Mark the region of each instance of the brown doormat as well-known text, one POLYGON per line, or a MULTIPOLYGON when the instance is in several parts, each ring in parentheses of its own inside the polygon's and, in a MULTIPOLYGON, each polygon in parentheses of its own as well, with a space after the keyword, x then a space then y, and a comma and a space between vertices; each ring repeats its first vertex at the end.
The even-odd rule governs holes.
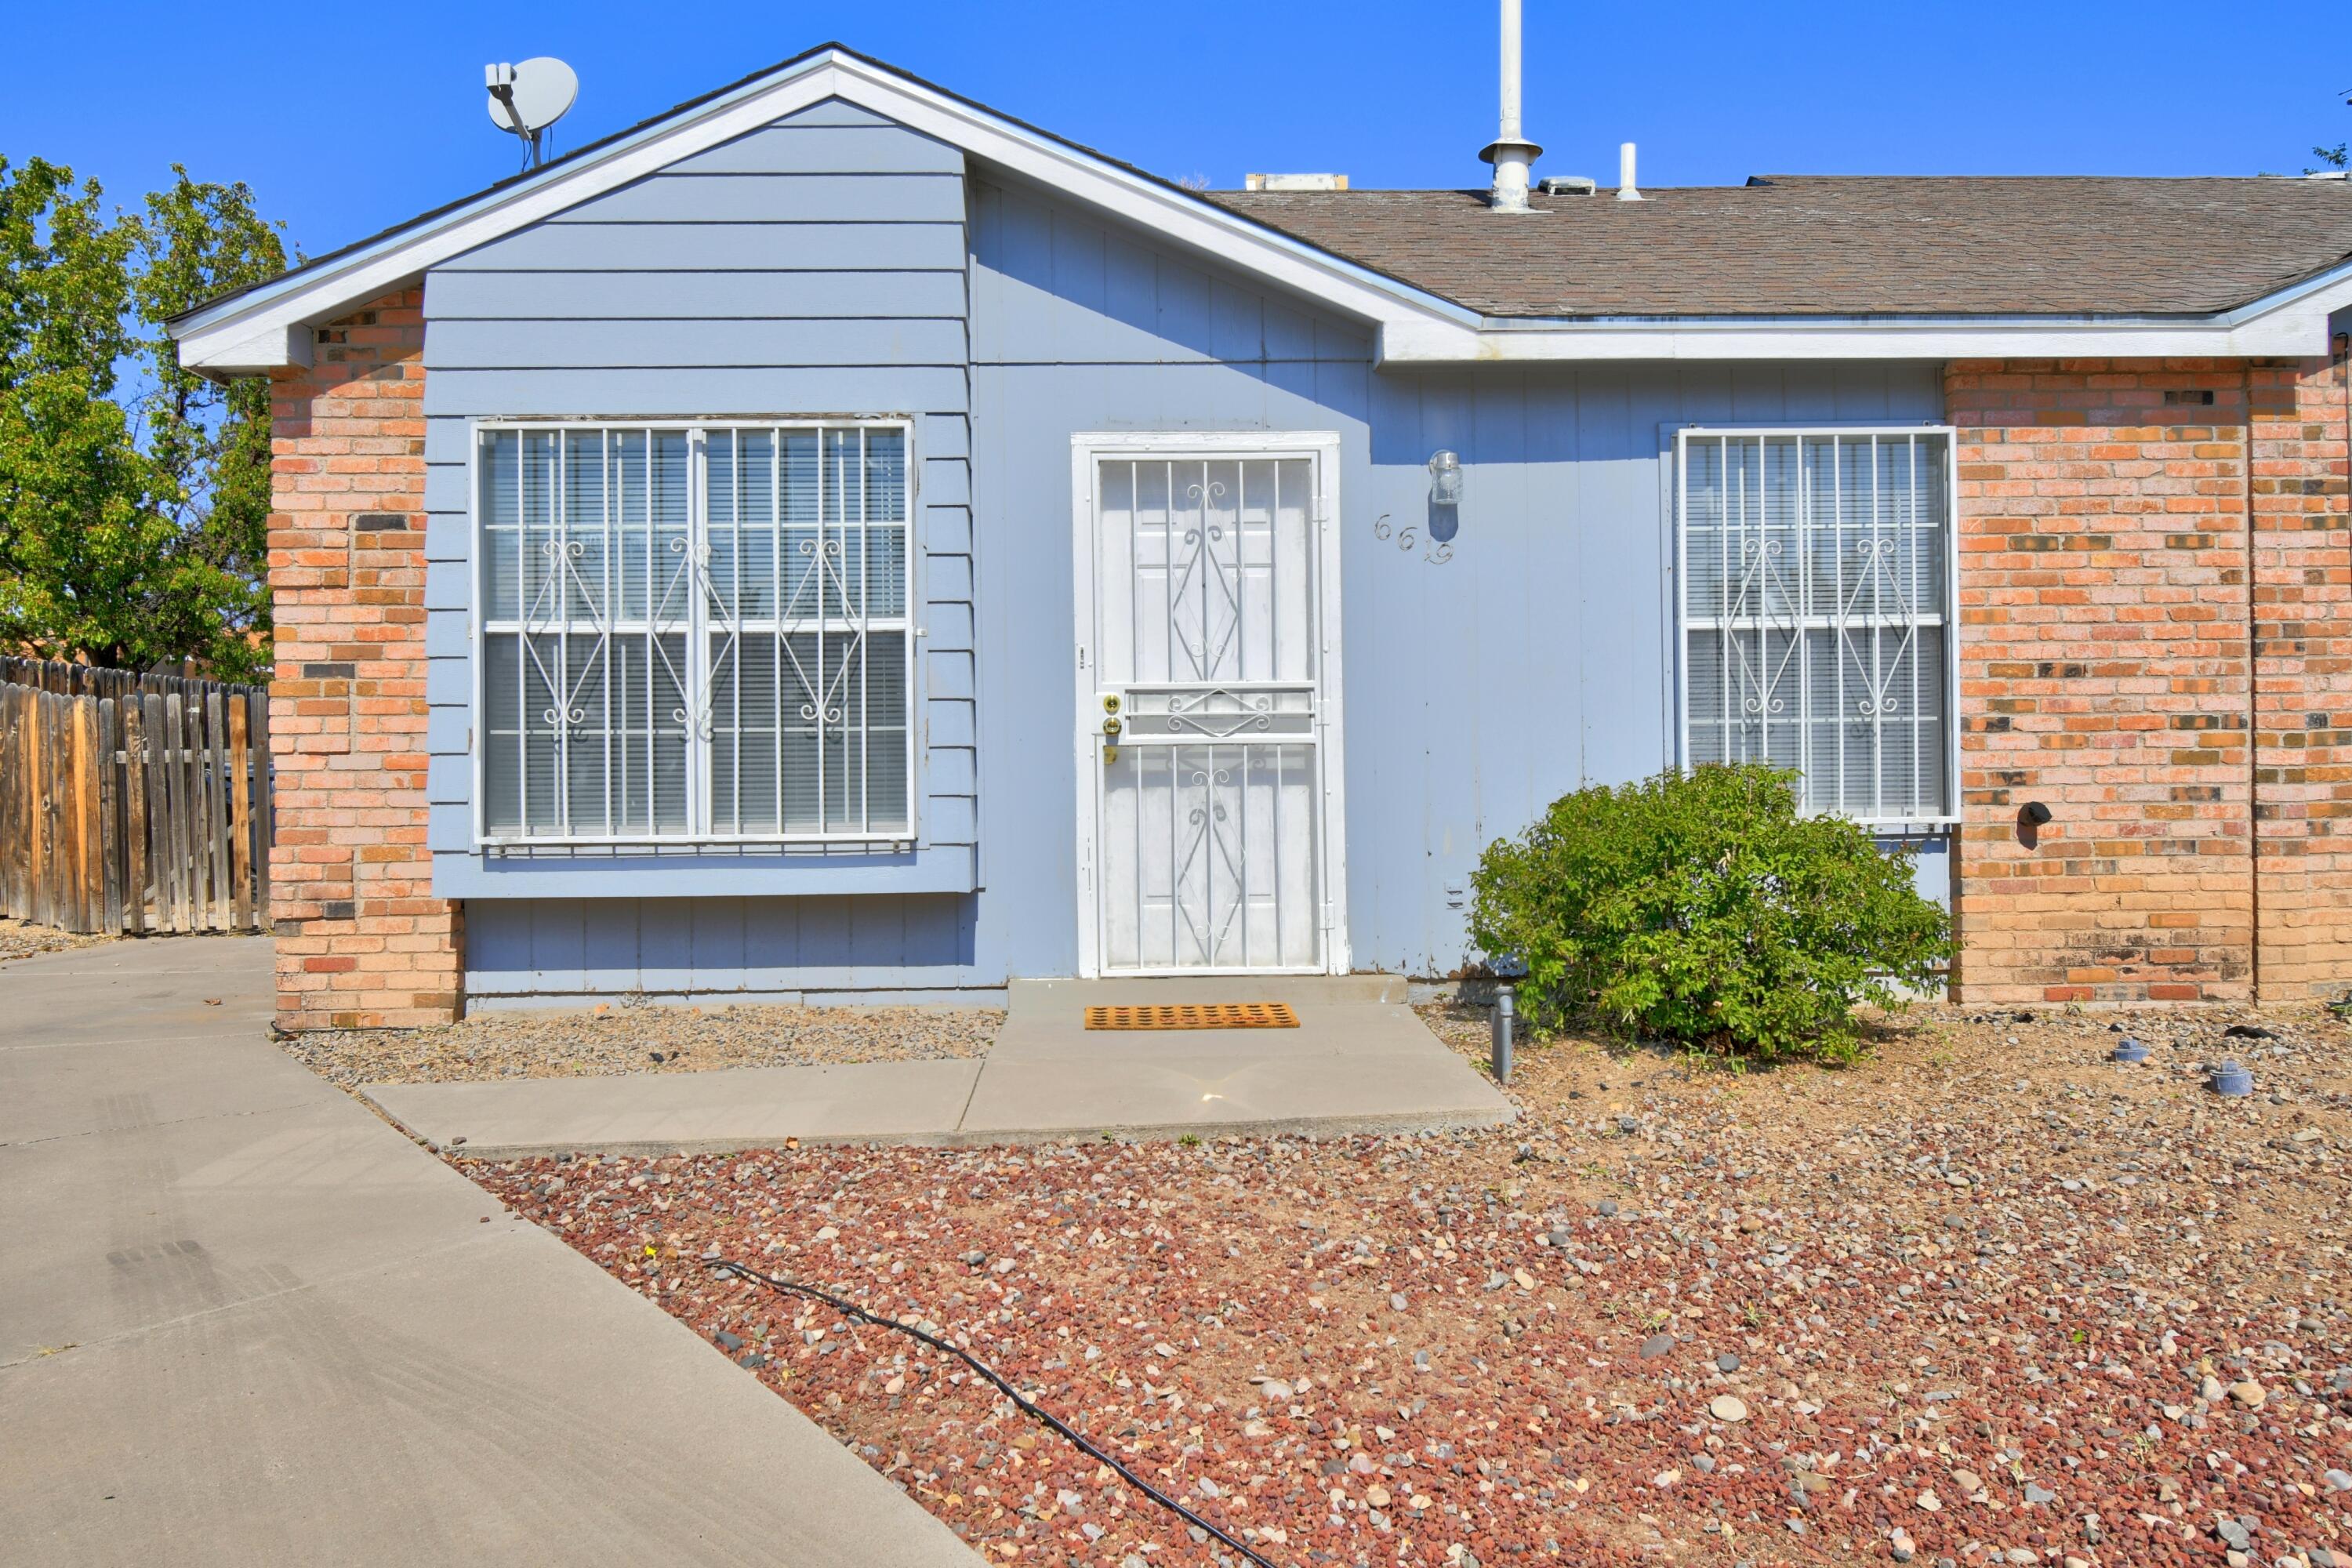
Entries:
POLYGON ((1277 1002, 1201 1005, 1096 1005, 1086 1008, 1085 1027, 1090 1030, 1143 1030, 1265 1028, 1297 1028, 1297 1018, 1290 1005, 1277 1002))

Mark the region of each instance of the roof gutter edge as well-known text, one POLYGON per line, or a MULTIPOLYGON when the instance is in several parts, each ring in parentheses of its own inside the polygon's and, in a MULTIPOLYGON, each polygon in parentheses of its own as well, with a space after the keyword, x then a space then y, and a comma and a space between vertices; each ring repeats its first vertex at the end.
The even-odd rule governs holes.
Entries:
POLYGON ((1381 331, 1379 356, 1382 365, 1657 360, 1948 359, 2081 357, 2188 358, 2305 357, 2327 353, 2327 320, 2332 311, 2352 307, 2352 258, 2229 310, 2210 313, 1930 315, 1482 318, 1474 334, 1421 331, 1410 323, 1391 323, 1381 331))

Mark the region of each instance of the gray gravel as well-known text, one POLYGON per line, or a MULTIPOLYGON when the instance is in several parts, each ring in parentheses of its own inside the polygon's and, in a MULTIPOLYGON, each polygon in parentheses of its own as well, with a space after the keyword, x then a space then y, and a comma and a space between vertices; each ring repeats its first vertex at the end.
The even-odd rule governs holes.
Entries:
POLYGON ((37 954, 79 948, 116 939, 101 934, 78 934, 46 926, 0 917, 0 963, 37 954))
POLYGON ((589 1011, 488 1013, 449 1025, 421 1028, 311 1032, 282 1037, 283 1047, 323 1077, 345 1088, 381 1082, 436 1082, 709 1070, 733 1068, 973 1058, 986 1053, 1004 1018, 1003 1010, 919 1006, 832 1007, 734 1005, 714 1007, 606 1006, 589 1011))

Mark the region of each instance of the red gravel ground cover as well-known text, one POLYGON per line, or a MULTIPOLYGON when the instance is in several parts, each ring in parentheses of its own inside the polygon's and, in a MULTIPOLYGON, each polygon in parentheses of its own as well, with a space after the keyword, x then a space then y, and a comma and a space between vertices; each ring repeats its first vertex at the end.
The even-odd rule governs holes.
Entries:
MULTIPOLYGON (((1739 1075, 1570 1042, 1528 1051, 1513 1089, 1527 1120, 1483 1134, 955 1151, 835 1147, 652 1161, 571 1158, 460 1168, 687 1323, 822 1424, 996 1562, 1174 1565, 1234 1561, 947 1360, 901 1336, 709 1272, 703 1259, 730 1257, 944 1333, 1275 1563, 1356 1564, 1996 1563, 2352 1564, 2352 1266, 2346 1258, 2352 1095, 2344 1027, 2321 1015, 2264 1017, 2273 1039, 2227 1041, 2262 1083, 2251 1102, 2212 1097, 2198 1070, 2235 1014, 2139 1016, 2154 1061, 2115 1067, 2108 1019, 1930 1016, 1893 1028, 1863 1068, 1739 1075)), ((1441 1033, 1471 1048, 1468 1021, 1439 1018, 1441 1033)))

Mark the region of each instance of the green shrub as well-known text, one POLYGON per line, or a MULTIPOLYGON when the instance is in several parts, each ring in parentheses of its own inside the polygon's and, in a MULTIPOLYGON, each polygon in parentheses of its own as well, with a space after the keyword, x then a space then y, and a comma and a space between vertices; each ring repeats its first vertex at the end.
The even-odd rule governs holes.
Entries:
POLYGON ((1801 814, 1793 774, 1759 766, 1705 766, 1614 788, 1593 786, 1559 799, 1522 837, 1492 844, 1473 877, 1472 938, 1487 954, 1517 954, 1528 965, 1522 1005, 1539 1028, 1580 1018, 1709 1050, 1771 1058, 1792 1054, 1849 1060, 1859 1049, 1851 1009, 1861 1001, 1899 1006, 1906 991, 1927 988, 1954 951, 1947 911, 1914 890, 1911 855, 1882 853, 1867 831, 1844 818, 1801 814))

